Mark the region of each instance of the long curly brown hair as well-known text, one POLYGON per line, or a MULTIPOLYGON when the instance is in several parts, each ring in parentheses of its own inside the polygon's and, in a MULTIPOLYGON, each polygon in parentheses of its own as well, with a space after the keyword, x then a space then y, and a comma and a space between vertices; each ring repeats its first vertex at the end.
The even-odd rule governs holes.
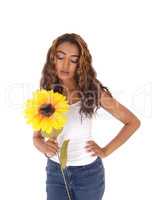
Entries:
POLYGON ((76 72, 75 79, 80 92, 78 94, 80 98, 81 104, 79 113, 81 114, 81 120, 84 113, 86 117, 90 117, 91 118, 94 113, 94 111, 95 113, 99 107, 100 109, 100 99, 101 91, 103 90, 111 97, 113 97, 111 93, 107 87, 105 86, 96 78, 97 74, 95 70, 92 65, 92 57, 88 49, 88 47, 86 43, 82 38, 80 35, 73 33, 66 33, 58 37, 53 41, 51 46, 48 51, 47 56, 46 62, 43 68, 42 72, 42 76, 40 82, 40 89, 52 90, 52 89, 56 92, 63 94, 63 87, 60 83, 54 67, 55 63, 54 62, 54 58, 58 45, 59 45, 64 42, 69 42, 69 43, 77 45, 78 49, 79 49, 80 55, 78 65, 76 72))

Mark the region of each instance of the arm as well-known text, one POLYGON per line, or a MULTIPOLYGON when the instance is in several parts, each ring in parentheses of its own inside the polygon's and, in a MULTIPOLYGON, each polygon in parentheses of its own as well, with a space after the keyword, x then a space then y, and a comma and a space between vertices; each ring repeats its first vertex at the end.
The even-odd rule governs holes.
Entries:
POLYGON ((104 153, 104 157, 108 156, 110 154, 114 151, 129 139, 130 136, 139 128, 140 124, 140 120, 129 110, 115 99, 114 98, 109 96, 106 92, 102 91, 100 100, 100 104, 102 107, 116 118, 121 121, 124 125, 122 128, 113 140, 112 140, 104 147, 102 149, 104 153))
POLYGON ((43 136, 42 136, 40 131, 36 131, 35 133, 34 131, 33 138, 33 143, 36 148, 42 153, 47 156, 50 155, 48 156, 52 156, 56 154, 59 150, 58 142, 57 141, 56 142, 54 138, 50 138, 46 141, 45 141, 43 136))
POLYGON ((33 135, 33 143, 36 148, 42 153, 45 153, 44 139, 41 134, 40 131, 36 131, 38 132, 34 132, 33 135))

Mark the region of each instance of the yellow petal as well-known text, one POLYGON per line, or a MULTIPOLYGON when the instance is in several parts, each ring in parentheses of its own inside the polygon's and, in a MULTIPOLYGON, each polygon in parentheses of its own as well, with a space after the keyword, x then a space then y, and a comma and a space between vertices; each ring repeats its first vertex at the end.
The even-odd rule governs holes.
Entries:
POLYGON ((32 99, 28 99, 25 104, 24 114, 28 123, 32 125, 33 129, 40 129, 47 133, 47 134, 51 134, 51 133, 54 127, 54 129, 59 129, 63 127, 67 121, 67 117, 63 114, 68 111, 69 107, 68 103, 65 96, 57 92, 53 92, 53 90, 48 91, 44 89, 40 89, 42 90, 37 90, 34 92, 33 93, 33 97, 32 99), (55 107, 55 111, 50 118, 42 115, 39 113, 39 109, 42 104, 48 104, 46 103, 50 103, 55 107))

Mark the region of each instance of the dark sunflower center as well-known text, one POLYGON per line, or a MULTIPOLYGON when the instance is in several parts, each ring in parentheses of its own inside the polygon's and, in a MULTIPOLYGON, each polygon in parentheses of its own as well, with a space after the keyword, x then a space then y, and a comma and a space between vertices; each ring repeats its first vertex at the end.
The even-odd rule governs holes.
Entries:
POLYGON ((39 113, 48 117, 50 116, 55 112, 55 108, 50 104, 44 104, 42 105, 41 105, 39 109, 39 113))

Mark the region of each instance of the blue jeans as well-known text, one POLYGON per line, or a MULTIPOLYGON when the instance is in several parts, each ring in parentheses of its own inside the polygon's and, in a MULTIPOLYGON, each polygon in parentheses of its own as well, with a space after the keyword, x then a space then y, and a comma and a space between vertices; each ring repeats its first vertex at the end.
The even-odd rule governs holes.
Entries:
MULTIPOLYGON (((102 162, 102 159, 98 156, 95 161, 89 164, 80 166, 68 166, 63 170, 68 187, 69 192, 70 194, 71 200, 102 200, 103 195, 105 190, 105 169, 102 162)), ((47 200, 69 200, 66 190, 66 189, 63 176, 60 168, 60 164, 56 162, 49 159, 47 160, 46 171, 47 176, 46 180, 46 184, 47 200)))

